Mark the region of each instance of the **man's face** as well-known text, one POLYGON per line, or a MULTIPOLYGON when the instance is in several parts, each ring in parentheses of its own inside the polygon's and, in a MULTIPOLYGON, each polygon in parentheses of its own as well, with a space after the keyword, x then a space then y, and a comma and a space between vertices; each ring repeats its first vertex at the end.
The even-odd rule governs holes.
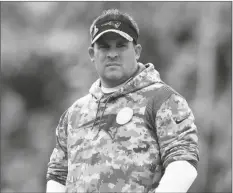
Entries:
POLYGON ((121 36, 115 33, 110 33, 103 34, 94 44, 94 46, 89 48, 89 54, 91 59, 94 63, 98 74, 100 75, 101 83, 106 87, 114 87, 124 82, 133 75, 133 74, 137 69, 138 65, 136 60, 140 58, 141 47, 139 44, 134 46, 133 42, 130 42, 121 36))

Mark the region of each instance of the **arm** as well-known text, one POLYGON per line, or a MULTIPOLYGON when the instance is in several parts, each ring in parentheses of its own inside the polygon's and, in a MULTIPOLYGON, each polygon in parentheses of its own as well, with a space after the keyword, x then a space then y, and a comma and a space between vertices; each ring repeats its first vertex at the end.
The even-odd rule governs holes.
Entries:
POLYGON ((47 181, 47 186, 46 191, 49 192, 65 192, 65 186, 68 170, 67 146, 67 136, 68 116, 68 111, 66 111, 61 117, 58 125, 56 129, 56 146, 53 151, 50 157, 50 160, 48 164, 48 168, 46 177, 47 181))
POLYGON ((189 188, 195 179, 197 175, 196 169, 198 160, 198 144, 197 129, 194 123, 194 117, 186 101, 181 97, 173 93, 170 98, 162 104, 156 115, 156 126, 157 130, 158 142, 160 146, 161 158, 165 172, 161 180, 159 185, 156 190, 156 192, 187 192, 189 188))
POLYGON ((182 192, 187 192, 190 187, 195 179, 197 175, 197 171, 196 170, 189 162, 185 161, 176 161, 171 163, 167 166, 167 167, 163 176, 158 187, 156 188, 155 192, 158 193, 177 192, 181 193, 182 192))
POLYGON ((47 183, 46 193, 55 193, 53 192, 60 193, 65 192, 65 186, 55 181, 51 180, 50 179, 47 183))

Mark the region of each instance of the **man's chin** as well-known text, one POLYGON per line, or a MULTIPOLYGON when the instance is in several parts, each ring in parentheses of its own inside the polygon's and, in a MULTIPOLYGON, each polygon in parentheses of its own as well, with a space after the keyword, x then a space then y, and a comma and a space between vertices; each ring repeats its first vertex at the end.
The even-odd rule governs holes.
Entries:
POLYGON ((106 80, 110 82, 119 82, 123 79, 120 77, 107 77, 106 80))
POLYGON ((110 72, 107 74, 105 75, 107 76, 105 76, 107 80, 111 81, 115 81, 119 80, 123 78, 122 74, 120 73, 114 72, 116 73, 110 72))
POLYGON ((124 82, 124 77, 122 76, 113 75, 111 76, 106 76, 105 78, 105 82, 107 82, 111 84, 112 86, 113 84, 117 86, 118 85, 119 85, 124 82))

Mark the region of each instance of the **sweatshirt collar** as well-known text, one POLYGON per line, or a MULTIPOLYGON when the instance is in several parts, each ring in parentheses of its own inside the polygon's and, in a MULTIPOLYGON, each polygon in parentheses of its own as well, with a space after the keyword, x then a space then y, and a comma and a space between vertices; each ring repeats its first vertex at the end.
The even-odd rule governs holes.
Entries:
MULTIPOLYGON (((116 91, 111 95, 111 98, 116 98, 131 92, 134 92, 138 90, 148 86, 157 82, 161 82, 160 76, 158 71, 156 70, 155 69, 153 64, 149 63, 146 64, 138 63, 139 65, 139 73, 138 73, 133 77, 132 77, 127 81, 116 91)), ((103 97, 104 93, 102 91, 101 87, 101 83, 100 79, 97 79, 92 85, 89 91, 91 95, 93 95, 96 100, 100 100, 101 98, 105 101, 105 97, 103 97)))

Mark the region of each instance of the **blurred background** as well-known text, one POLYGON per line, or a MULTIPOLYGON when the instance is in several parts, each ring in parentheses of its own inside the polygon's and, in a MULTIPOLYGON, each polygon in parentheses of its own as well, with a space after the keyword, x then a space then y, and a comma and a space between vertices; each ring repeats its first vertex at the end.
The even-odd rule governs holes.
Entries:
POLYGON ((113 2, 103 1, 101 2, 1 2, 1 192, 45 192, 47 164, 55 142, 55 129, 62 113, 77 99, 87 94, 92 83, 98 78, 94 67, 90 61, 87 50, 90 44, 89 28, 94 18, 98 16, 103 10, 110 8, 117 8, 132 15, 140 27, 140 35, 139 42, 143 48, 140 61, 144 63, 151 62, 160 73, 162 79, 185 97, 194 113, 199 133, 200 149, 200 160, 198 170, 199 175, 188 192, 232 192, 232 132, 231 128, 232 106, 232 17, 232 2, 113 2))

